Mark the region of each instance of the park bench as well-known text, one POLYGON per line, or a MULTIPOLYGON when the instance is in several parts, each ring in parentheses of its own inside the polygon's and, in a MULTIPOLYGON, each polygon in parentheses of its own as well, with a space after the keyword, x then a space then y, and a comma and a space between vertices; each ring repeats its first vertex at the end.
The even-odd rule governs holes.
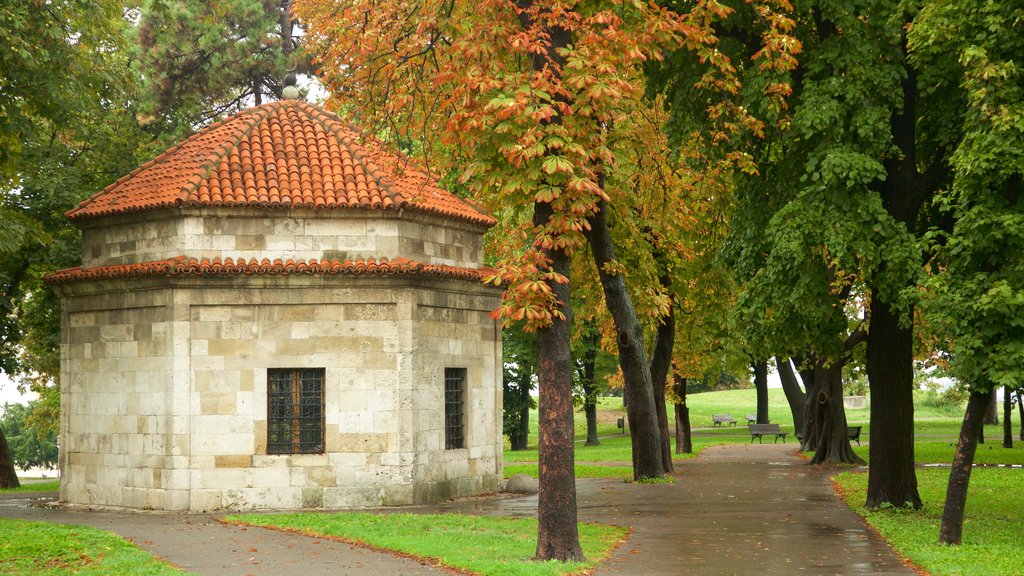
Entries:
POLYGON ((755 414, 748 414, 744 416, 749 424, 753 424, 757 423, 757 415, 755 414))
POLYGON ((736 426, 736 422, 731 414, 714 414, 712 417, 714 426, 719 426, 722 424, 728 424, 732 426, 736 426))
MULTIPOLYGON (((862 426, 847 426, 847 435, 849 440, 856 441, 859 447, 860 443, 860 437, 862 426)), ((803 438, 802 432, 797 432, 796 435, 797 440, 802 442, 803 438)))
POLYGON ((779 424, 749 424, 748 427, 752 437, 751 442, 756 438, 760 444, 764 435, 774 435, 775 437, 776 444, 779 438, 781 438, 785 444, 787 433, 781 431, 779 424))
POLYGON ((862 426, 847 426, 847 435, 849 440, 857 441, 858 447, 860 444, 860 437, 862 426))

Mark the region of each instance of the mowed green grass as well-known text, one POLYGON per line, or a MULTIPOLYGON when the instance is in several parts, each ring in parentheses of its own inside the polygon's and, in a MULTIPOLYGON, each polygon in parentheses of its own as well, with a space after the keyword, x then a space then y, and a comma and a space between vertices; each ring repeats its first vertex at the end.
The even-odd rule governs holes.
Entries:
POLYGON ((59 481, 55 480, 56 481, 42 482, 24 483, 19 487, 16 488, 0 489, 0 493, 21 492, 38 492, 55 491, 59 490, 59 481))
POLYGON ((69 574, 85 576, 129 575, 136 576, 180 576, 189 574, 158 560, 134 545, 111 533, 93 528, 0 518, 0 574, 27 576, 63 576, 69 574))
POLYGON ((441 565, 486 576, 560 576, 586 573, 608 556, 629 531, 624 527, 579 523, 580 542, 587 561, 574 563, 540 562, 531 560, 536 551, 537 535, 537 519, 476 516, 449 514, 434 515, 346 513, 250 514, 230 516, 229 521, 298 531, 303 533, 334 538, 398 552, 433 561, 441 565))
POLYGON ((926 570, 932 576, 1020 576, 1024 571, 1024 471, 1017 469, 993 468, 975 468, 972 472, 967 501, 962 544, 958 546, 941 545, 937 543, 949 472, 949 468, 917 469, 919 489, 925 507, 917 511, 894 509, 870 510, 862 507, 866 497, 867 473, 842 473, 835 478, 848 505, 867 520, 898 552, 926 570))

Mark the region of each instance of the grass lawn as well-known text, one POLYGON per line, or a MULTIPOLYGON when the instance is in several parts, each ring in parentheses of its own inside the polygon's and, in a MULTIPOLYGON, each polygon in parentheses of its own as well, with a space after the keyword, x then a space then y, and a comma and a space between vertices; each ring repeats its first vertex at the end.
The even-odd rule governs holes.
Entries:
MULTIPOLYGON (((986 444, 978 444, 975 460, 975 464, 1024 464, 1024 442, 1015 441, 1013 448, 1007 449, 1002 447, 1001 437, 996 441, 990 437, 986 444)), ((919 464, 951 464, 955 448, 955 442, 949 441, 933 441, 926 438, 915 442, 915 461, 919 464)), ((854 446, 854 451, 866 461, 868 460, 869 446, 854 446)))
MULTIPOLYGON (((631 440, 629 436, 619 434, 613 437, 605 437, 598 446, 585 446, 581 443, 577 443, 575 449, 575 457, 578 471, 580 462, 631 462, 631 440)), ((674 459, 684 459, 696 457, 703 449, 709 446, 719 444, 749 441, 749 435, 744 427, 739 432, 731 431, 727 432, 717 431, 713 434, 692 437, 693 454, 674 454, 674 459)), ((526 450, 516 451, 505 450, 504 455, 506 466, 521 462, 536 463, 538 458, 538 451, 535 445, 526 450)))
POLYGON ((62 576, 66 574, 75 574, 85 576, 116 575, 168 576, 189 574, 157 560, 134 545, 111 533, 92 528, 0 518, 0 574, 16 574, 20 576, 62 576))
POLYGON ((19 488, 4 489, 0 489, 0 493, 21 492, 34 492, 55 491, 59 490, 59 480, 53 480, 55 481, 36 483, 23 483, 19 488))
POLYGON ((577 563, 539 562, 531 560, 536 551, 537 519, 476 516, 451 514, 435 515, 350 513, 302 513, 298 514, 249 514, 230 516, 228 520, 252 525, 277 527, 320 536, 331 537, 435 560, 438 564, 487 576, 553 576, 585 573, 606 557, 625 537, 627 529, 620 527, 579 523, 580 540, 587 562, 577 563))
POLYGON ((895 549, 934 576, 1020 576, 1024 571, 1024 493, 1021 489, 1022 474, 1020 470, 991 468, 976 468, 972 473, 964 525, 964 543, 959 546, 938 545, 937 540, 949 469, 918 469, 917 476, 924 509, 917 511, 888 509, 873 511, 862 508, 866 495, 867 477, 866 473, 842 473, 835 478, 849 506, 867 520, 895 549))
MULTIPOLYGON (((575 464, 575 478, 620 478, 624 480, 631 480, 633 476, 632 466, 615 466, 597 465, 575 464)), ((531 464, 520 464, 506 465, 504 468, 504 474, 507 479, 516 474, 527 474, 535 478, 539 477, 538 466, 535 462, 531 464)))

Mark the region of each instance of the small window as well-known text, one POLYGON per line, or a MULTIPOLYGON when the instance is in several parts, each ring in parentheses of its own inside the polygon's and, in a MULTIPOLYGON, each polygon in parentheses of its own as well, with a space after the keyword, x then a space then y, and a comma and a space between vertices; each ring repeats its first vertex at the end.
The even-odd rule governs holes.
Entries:
POLYGON ((267 453, 272 454, 303 454, 324 452, 324 385, 325 369, 268 369, 267 387, 268 393, 268 440, 267 453))
POLYGON ((445 368, 445 449, 457 449, 464 448, 464 406, 463 401, 466 377, 466 368, 445 368))

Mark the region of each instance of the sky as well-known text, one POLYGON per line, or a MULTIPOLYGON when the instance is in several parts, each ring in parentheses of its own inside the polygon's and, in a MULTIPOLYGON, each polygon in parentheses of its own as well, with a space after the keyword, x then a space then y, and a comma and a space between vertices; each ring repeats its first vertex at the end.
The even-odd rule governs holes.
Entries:
POLYGON ((28 395, 24 395, 19 392, 15 383, 10 380, 6 374, 0 372, 0 413, 3 413, 3 406, 9 403, 17 403, 24 404, 33 399, 38 398, 38 395, 30 392, 28 395))

